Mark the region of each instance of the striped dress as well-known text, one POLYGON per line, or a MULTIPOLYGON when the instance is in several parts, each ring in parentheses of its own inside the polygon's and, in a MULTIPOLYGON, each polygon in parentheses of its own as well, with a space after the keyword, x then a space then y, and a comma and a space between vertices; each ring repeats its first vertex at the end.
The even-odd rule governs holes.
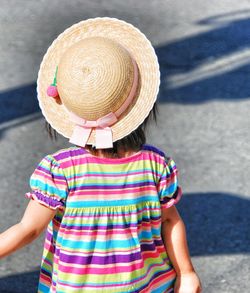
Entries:
POLYGON ((49 292, 63 293, 80 292, 92 292, 127 293, 131 292, 154 293, 173 292, 173 286, 176 275, 167 255, 161 235, 161 208, 165 209, 176 203, 181 196, 181 192, 177 185, 177 169, 173 160, 165 156, 163 152, 152 146, 144 145, 139 152, 129 157, 119 158, 103 158, 94 156, 83 148, 73 147, 61 150, 52 155, 48 155, 43 159, 35 170, 30 179, 31 191, 26 196, 44 205, 57 210, 56 215, 47 227, 41 266, 38 292, 44 293, 49 292))

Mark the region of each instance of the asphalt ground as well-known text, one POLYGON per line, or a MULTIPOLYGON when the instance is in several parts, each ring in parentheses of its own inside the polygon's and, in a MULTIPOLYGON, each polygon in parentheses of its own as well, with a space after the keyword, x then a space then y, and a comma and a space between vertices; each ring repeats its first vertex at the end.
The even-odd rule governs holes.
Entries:
MULTIPOLYGON (((69 26, 83 19, 101 16, 116 17, 132 23, 144 32, 152 42, 159 58, 161 70, 161 87, 159 97, 158 126, 152 126, 148 134, 148 142, 157 145, 177 162, 184 195, 178 207, 186 223, 191 257, 203 283, 203 292, 214 293, 249 292, 250 284, 250 235, 249 231, 250 215, 249 211, 250 205, 250 146, 249 133, 250 85, 249 81, 250 63, 250 1, 216 0, 206 1, 191 0, 117 1, 78 1, 55 0, 27 1, 1 0, 0 11, 0 199, 0 232, 19 221, 27 204, 24 194, 29 190, 29 178, 34 169, 43 156, 68 145, 66 139, 60 138, 55 142, 49 140, 44 129, 44 121, 37 105, 35 83, 40 62, 47 48, 56 36, 69 26)), ((24 293, 29 292, 36 292, 37 279, 43 243, 43 235, 36 242, 0 262, 0 292, 24 293)))

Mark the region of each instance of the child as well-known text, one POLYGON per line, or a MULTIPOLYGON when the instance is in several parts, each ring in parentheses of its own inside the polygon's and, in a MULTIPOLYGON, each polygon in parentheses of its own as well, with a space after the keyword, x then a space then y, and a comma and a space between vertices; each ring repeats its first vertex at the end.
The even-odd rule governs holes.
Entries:
POLYGON ((108 18, 98 18, 86 20, 74 25, 61 34, 52 44, 43 58, 38 77, 38 97, 40 106, 46 119, 55 130, 66 137, 76 146, 61 150, 44 158, 31 176, 30 183, 32 191, 26 194, 31 199, 21 221, 0 235, 0 257, 6 256, 34 240, 47 227, 39 281, 38 292, 121 292, 157 292, 194 293, 201 292, 201 285, 192 265, 188 251, 184 225, 174 205, 180 199, 181 191, 177 183, 177 169, 173 160, 165 156, 161 150, 145 144, 145 127, 151 114, 155 112, 155 102, 159 87, 159 68, 157 58, 151 44, 139 30, 124 21, 108 18), (49 83, 54 75, 53 84, 48 88, 49 83))

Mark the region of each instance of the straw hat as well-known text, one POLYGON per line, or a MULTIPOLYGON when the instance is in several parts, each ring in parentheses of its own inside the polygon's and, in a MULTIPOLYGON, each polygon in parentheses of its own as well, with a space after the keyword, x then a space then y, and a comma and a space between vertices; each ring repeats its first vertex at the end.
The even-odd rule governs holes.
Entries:
POLYGON ((158 93, 160 81, 160 75, 157 57, 151 44, 144 34, 132 25, 117 19, 104 17, 85 20, 73 25, 58 36, 48 49, 42 61, 38 75, 37 86, 39 105, 46 119, 56 131, 66 137, 73 143, 84 146, 85 143, 95 145, 100 148, 112 147, 112 143, 128 135, 140 125, 148 115, 154 104, 158 93), (48 96, 47 89, 53 79, 57 71, 56 81, 58 93, 62 103, 58 103, 55 99, 48 96))

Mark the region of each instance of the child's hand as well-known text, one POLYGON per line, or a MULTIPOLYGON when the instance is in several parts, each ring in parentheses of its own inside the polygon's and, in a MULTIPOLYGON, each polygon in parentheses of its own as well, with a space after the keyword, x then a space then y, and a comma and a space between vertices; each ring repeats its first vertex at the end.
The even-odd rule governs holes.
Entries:
POLYGON ((174 293, 200 293, 202 290, 201 284, 199 278, 195 272, 189 272, 191 273, 178 274, 176 279, 174 293))

